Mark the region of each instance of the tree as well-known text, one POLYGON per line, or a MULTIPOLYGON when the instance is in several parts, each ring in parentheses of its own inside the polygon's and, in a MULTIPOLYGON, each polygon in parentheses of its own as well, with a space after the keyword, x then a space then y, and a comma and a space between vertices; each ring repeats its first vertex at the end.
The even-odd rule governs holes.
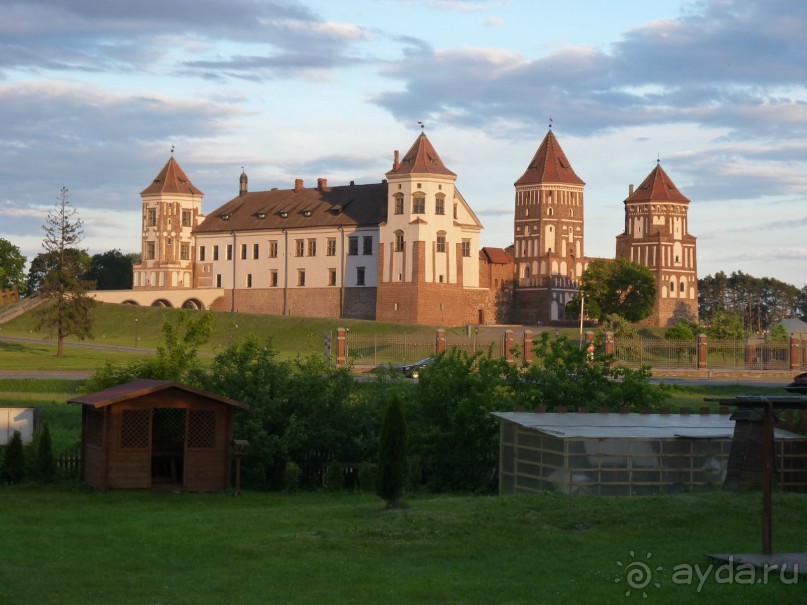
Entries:
MULTIPOLYGON (((29 295, 35 294, 41 290, 45 282, 46 276, 58 266, 60 255, 56 253, 43 252, 36 255, 32 261, 28 273, 26 290, 29 295)), ((89 269, 91 259, 89 255, 86 251, 74 248, 69 248, 64 251, 64 263, 70 267, 70 271, 78 275, 84 275, 89 269)))
POLYGON ((92 256, 86 278, 94 282, 96 290, 116 290, 131 289, 133 285, 133 263, 131 255, 124 255, 117 248, 103 253, 92 256))
POLYGON ((664 338, 668 340, 685 340, 689 341, 694 340, 699 329, 699 326, 693 322, 683 320, 676 323, 665 330, 664 338))
MULTIPOLYGON (((596 259, 591 262, 581 278, 580 291, 585 298, 585 312, 590 317, 602 318, 613 313, 617 314, 632 322, 637 322, 651 315, 656 299, 656 286, 654 274, 649 268, 620 258, 613 261, 602 259, 596 259)), ((580 306, 579 300, 566 306, 571 310, 580 306)))
POLYGON ((45 482, 51 482, 55 478, 56 472, 56 465, 52 447, 52 440, 48 423, 46 421, 38 438, 36 453, 36 475, 39 480, 45 482))
POLYGON ((712 313, 710 322, 706 328, 706 335, 717 340, 744 339, 746 335, 742 322, 738 313, 724 310, 717 310, 712 313))
POLYGON ((40 292, 49 302, 38 311, 39 321, 37 328, 48 327, 56 332, 57 348, 57 356, 62 357, 64 353, 64 341, 67 336, 74 335, 81 339, 92 336, 92 318, 91 311, 96 301, 86 296, 86 287, 75 263, 69 262, 68 250, 74 247, 83 240, 83 223, 77 216, 77 211, 70 205, 68 188, 62 187, 54 209, 49 212, 43 228, 45 235, 43 246, 48 254, 53 255, 54 264, 45 275, 40 292))
POLYGON ((0 238, 0 290, 18 288, 18 290, 24 289, 25 283, 25 275, 24 271, 26 262, 26 258, 21 253, 18 247, 7 240, 0 238))
POLYGON ((11 439, 5 449, 2 465, 0 468, 0 481, 8 483, 19 483, 24 478, 25 472, 25 462, 23 445, 21 435, 19 431, 14 431, 11 439))
POLYGON ((378 455, 378 473, 376 477, 376 494, 385 500, 388 508, 396 508, 400 503, 402 498, 407 477, 407 428, 400 397, 393 395, 384 414, 379 440, 378 455))

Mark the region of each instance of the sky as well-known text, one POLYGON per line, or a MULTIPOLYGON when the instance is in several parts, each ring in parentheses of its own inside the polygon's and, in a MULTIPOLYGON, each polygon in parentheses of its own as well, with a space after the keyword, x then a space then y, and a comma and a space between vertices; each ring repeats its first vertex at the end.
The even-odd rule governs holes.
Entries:
POLYGON ((576 173, 585 181, 585 253, 591 257, 614 257, 616 235, 622 232, 628 185, 641 183, 658 161, 689 200, 689 232, 697 238, 699 277, 739 271, 804 287, 807 280, 807 4, 804 0, 405 0, 139 0, 4 0, 0 5, 0 237, 15 243, 29 260, 42 251, 42 225, 64 185, 84 224, 84 247, 92 254, 114 249, 140 252, 140 195, 172 154, 204 194, 203 212, 210 212, 236 195, 242 166, 249 176, 250 191, 292 187, 296 177, 313 187, 320 176, 332 185, 380 182, 391 167, 394 149, 405 153, 420 133, 419 121, 446 165, 458 175, 456 185, 483 223, 482 245, 504 247, 513 242, 514 183, 521 175, 551 125, 576 173))

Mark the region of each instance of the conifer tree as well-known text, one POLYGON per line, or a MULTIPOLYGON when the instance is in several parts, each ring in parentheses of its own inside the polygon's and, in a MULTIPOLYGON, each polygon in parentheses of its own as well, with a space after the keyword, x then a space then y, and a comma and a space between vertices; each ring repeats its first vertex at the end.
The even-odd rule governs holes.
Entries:
POLYGON ((38 479, 44 482, 50 482, 54 480, 56 473, 56 466, 52 446, 52 440, 48 424, 45 423, 39 437, 37 445, 36 462, 36 470, 38 479))
POLYGON ((23 479, 25 470, 24 453, 22 439, 21 435, 19 431, 14 431, 12 438, 6 447, 3 459, 2 467, 0 467, 0 480, 7 483, 19 483, 23 479))
POLYGON ((378 473, 376 479, 376 494, 385 500, 389 508, 400 506, 407 477, 407 429, 401 401, 397 395, 393 395, 384 414, 379 442, 378 457, 378 473))

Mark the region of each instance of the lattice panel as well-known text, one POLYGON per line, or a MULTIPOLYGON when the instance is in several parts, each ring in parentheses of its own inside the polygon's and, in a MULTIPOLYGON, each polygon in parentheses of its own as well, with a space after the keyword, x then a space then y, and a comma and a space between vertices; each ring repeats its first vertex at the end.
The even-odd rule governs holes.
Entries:
POLYGON ((139 449, 148 447, 149 443, 149 422, 150 410, 123 410, 122 415, 121 438, 121 448, 139 449))
POLYGON ((85 418, 85 437, 87 445, 97 446, 99 447, 103 445, 103 426, 104 418, 102 412, 88 411, 85 418))
POLYGON ((191 411, 188 424, 188 447, 193 448, 215 448, 215 421, 216 413, 212 411, 191 411))

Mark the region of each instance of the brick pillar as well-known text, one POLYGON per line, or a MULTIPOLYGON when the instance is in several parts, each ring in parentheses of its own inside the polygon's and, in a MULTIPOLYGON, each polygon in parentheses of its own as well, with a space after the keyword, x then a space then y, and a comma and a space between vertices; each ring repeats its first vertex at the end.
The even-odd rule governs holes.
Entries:
POLYGON ((529 330, 525 330, 523 334, 523 360, 525 364, 530 364, 532 361, 533 331, 529 330))
POLYGON ((337 339, 336 362, 337 366, 345 365, 346 361, 347 346, 346 333, 346 328, 337 328, 337 339))
POLYGON ((703 334, 699 334, 697 338, 697 366, 699 370, 707 369, 708 339, 707 335, 703 334))
POLYGON ((605 333, 605 355, 615 355, 615 349, 614 336, 613 332, 607 331, 605 333))
POLYGON ((504 339, 504 347, 505 359, 509 362, 513 363, 513 355, 512 350, 514 342, 513 330, 508 330, 505 331, 503 339, 504 339))
POLYGON ((435 352, 437 356, 445 352, 446 345, 445 336, 445 329, 436 329, 435 352))
POLYGON ((790 371, 798 371, 800 368, 800 340, 793 336, 790 336, 790 371))

